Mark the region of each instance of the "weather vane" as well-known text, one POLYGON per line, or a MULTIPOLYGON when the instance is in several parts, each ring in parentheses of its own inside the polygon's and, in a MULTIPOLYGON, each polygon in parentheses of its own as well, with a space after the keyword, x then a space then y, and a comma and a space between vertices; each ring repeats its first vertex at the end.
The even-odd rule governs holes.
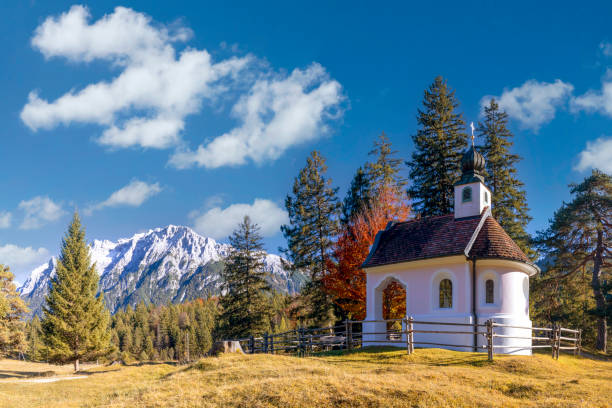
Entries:
POLYGON ((471 135, 472 145, 474 148, 474 131, 475 129, 474 124, 472 121, 470 125, 471 129, 471 135))

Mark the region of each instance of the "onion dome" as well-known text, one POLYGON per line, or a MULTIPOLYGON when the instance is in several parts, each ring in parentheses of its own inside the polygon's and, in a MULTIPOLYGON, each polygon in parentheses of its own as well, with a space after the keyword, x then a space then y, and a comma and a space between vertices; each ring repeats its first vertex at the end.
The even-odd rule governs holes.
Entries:
POLYGON ((471 146, 463 155, 461 162, 462 168, 462 178, 457 184, 465 184, 475 182, 484 182, 483 174, 485 169, 485 160, 482 154, 481 154, 475 150, 474 146, 471 146))

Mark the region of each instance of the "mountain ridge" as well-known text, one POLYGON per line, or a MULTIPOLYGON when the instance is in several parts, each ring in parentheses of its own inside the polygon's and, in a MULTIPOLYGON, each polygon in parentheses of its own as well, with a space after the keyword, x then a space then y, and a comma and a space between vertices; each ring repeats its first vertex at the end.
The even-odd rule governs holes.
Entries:
MULTIPOLYGON (((99 287, 104 296, 107 307, 113 313, 120 309, 143 301, 155 304, 178 303, 196 298, 219 294, 221 289, 220 273, 223 266, 223 259, 232 249, 231 245, 218 242, 211 238, 202 236, 186 226, 169 225, 134 234, 131 238, 121 238, 116 241, 104 240, 94 240, 89 244, 91 259, 100 277, 99 287)), ((55 272, 56 258, 52 257, 49 261, 34 269, 27 280, 18 288, 18 292, 25 301, 29 302, 32 315, 40 315, 44 301, 49 289, 49 283, 55 272)), ((277 255, 265 253, 264 263, 268 281, 275 290, 291 294, 299 292, 307 277, 299 272, 291 272, 287 270, 285 260, 277 255)))

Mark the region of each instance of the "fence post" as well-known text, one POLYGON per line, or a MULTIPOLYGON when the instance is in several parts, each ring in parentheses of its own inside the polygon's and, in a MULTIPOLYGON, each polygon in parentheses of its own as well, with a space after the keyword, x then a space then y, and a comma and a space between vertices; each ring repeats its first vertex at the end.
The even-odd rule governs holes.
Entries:
POLYGON ((352 323, 350 320, 348 323, 348 327, 347 342, 349 352, 351 350, 352 350, 353 345, 352 328, 352 323))
POLYGON ((561 338, 560 340, 561 334, 561 327, 560 323, 557 327, 556 340, 557 340, 556 347, 556 360, 560 359, 559 358, 560 349, 561 345, 561 338))
POLYGON ((490 319, 486 321, 487 331, 487 343, 488 359, 489 361, 493 361, 493 321, 490 319))
POLYGON ((348 319, 346 319, 344 323, 345 327, 345 342, 344 347, 347 351, 349 349, 348 342, 349 337, 348 334, 348 325, 349 327, 348 319))
POLYGON ((579 357, 581 354, 581 343, 582 333, 582 329, 579 329, 577 344, 576 343, 577 349, 577 353, 579 357))
POLYGON ((312 354, 313 352, 313 334, 310 334, 308 337, 308 354, 312 354))
POLYGON ((263 334, 263 349, 264 347, 263 353, 266 354, 268 353, 268 334, 267 332, 263 334))
POLYGON ((556 355, 557 339, 557 325, 558 324, 554 323, 552 329, 552 337, 551 341, 552 343, 551 347, 552 351, 551 351, 553 360, 554 359, 556 359, 556 355))
POLYGON ((408 321, 406 317, 405 316, 402 320, 402 325, 405 329, 400 331, 400 341, 401 339, 401 333, 402 331, 405 332, 405 336, 406 350, 408 355, 410 355, 410 347, 408 331, 408 321))
POLYGON ((270 336, 270 353, 273 354, 274 354, 274 334, 270 336))
POLYGON ((409 337, 410 349, 410 353, 411 355, 414 351, 414 338, 413 325, 414 319, 411 315, 408 320, 409 322, 408 333, 409 337))
POLYGON ((249 338, 249 343, 250 353, 253 354, 254 354, 255 350, 254 349, 254 337, 252 334, 249 338))
POLYGON ((305 353, 304 343, 303 332, 304 329, 300 327, 298 331, 298 337, 299 353, 303 356, 305 353))

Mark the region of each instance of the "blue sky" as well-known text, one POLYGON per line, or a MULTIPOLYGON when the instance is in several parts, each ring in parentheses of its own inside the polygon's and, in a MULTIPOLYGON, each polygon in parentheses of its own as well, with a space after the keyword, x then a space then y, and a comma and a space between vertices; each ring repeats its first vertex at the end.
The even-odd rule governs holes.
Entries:
POLYGON ((299 5, 288 3, 146 1, 84 3, 24 1, 2 3, 0 17, 2 63, 0 67, 0 104, 2 163, 0 210, 0 263, 10 264, 22 283, 30 269, 56 253, 74 207, 81 211, 89 239, 114 239, 168 224, 192 225, 201 234, 223 239, 245 211, 263 226, 267 248, 274 252, 285 243, 277 228, 286 218, 282 202, 310 150, 319 149, 328 160, 329 174, 343 195, 356 168, 365 162, 375 136, 385 130, 402 158, 409 158, 423 91, 437 75, 443 75, 455 90, 467 123, 478 120, 483 98, 496 95, 512 118, 516 152, 525 158, 519 165, 533 219, 528 231, 543 229, 556 208, 569 197, 567 183, 581 180, 594 165, 612 173, 612 70, 612 34, 609 24, 612 8, 609 2, 585 2, 578 8, 571 2, 488 2, 384 5, 370 2, 310 2, 299 5))

